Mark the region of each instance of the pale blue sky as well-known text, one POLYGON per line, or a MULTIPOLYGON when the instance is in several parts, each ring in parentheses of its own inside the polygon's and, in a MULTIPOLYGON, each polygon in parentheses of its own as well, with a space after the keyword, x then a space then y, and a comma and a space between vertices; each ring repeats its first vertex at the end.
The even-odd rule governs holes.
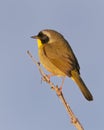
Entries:
MULTIPOLYGON (((0 64, 0 130, 51 130, 55 129, 64 130, 75 129, 72 125, 65 110, 63 106, 54 92, 50 90, 49 85, 45 83, 41 83, 41 78, 37 68, 33 63, 26 53, 27 50, 30 50, 37 60, 38 59, 37 50, 37 45, 35 41, 29 37, 36 34, 41 30, 49 28, 54 29, 62 33, 64 36, 70 43, 78 59, 81 69, 81 74, 84 80, 88 87, 91 91, 94 97, 94 101, 90 102, 86 101, 80 92, 75 83, 70 79, 66 78, 64 86, 63 91, 67 100, 78 118, 83 125, 86 130, 94 130, 103 129, 104 118, 104 107, 103 103, 104 93, 104 31, 104 0, 89 0, 85 1, 81 0, 50 0, 52 1, 46 0, 43 1, 39 0, 1 0, 0 3, 0 64)), ((51 79, 57 84, 61 81, 57 78, 56 78, 51 79)))

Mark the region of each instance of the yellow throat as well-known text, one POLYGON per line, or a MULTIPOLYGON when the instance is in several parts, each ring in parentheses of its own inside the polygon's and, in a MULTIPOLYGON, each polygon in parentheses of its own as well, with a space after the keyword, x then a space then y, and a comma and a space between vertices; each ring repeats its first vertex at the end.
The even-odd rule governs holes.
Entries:
POLYGON ((43 46, 43 45, 40 39, 37 39, 38 47, 39 48, 43 46))

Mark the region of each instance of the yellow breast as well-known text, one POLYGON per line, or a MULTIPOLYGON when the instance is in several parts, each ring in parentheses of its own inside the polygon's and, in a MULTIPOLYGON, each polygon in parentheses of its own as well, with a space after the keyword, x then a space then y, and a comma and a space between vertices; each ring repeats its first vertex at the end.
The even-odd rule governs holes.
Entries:
POLYGON ((42 41, 38 40, 38 53, 41 65, 42 64, 46 70, 50 72, 54 75, 61 76, 65 76, 65 74, 61 71, 60 70, 60 69, 55 66, 48 58, 44 52, 43 47, 45 46, 40 42, 42 41))

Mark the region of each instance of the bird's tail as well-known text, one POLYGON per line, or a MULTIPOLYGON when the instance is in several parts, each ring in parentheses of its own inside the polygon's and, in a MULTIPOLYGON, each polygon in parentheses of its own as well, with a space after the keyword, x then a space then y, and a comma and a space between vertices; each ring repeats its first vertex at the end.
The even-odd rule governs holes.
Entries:
POLYGON ((93 100, 93 96, 92 95, 86 86, 84 82, 80 76, 77 71, 74 70, 71 72, 72 76, 71 77, 76 83, 80 89, 85 98, 90 101, 93 100))

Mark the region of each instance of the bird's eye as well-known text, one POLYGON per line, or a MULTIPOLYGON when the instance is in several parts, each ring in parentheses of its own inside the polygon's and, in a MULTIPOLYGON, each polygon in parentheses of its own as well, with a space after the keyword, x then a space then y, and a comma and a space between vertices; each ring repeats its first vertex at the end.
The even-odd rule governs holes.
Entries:
POLYGON ((41 31, 38 35, 38 36, 43 44, 44 44, 49 42, 49 38, 45 33, 44 35, 41 31))

